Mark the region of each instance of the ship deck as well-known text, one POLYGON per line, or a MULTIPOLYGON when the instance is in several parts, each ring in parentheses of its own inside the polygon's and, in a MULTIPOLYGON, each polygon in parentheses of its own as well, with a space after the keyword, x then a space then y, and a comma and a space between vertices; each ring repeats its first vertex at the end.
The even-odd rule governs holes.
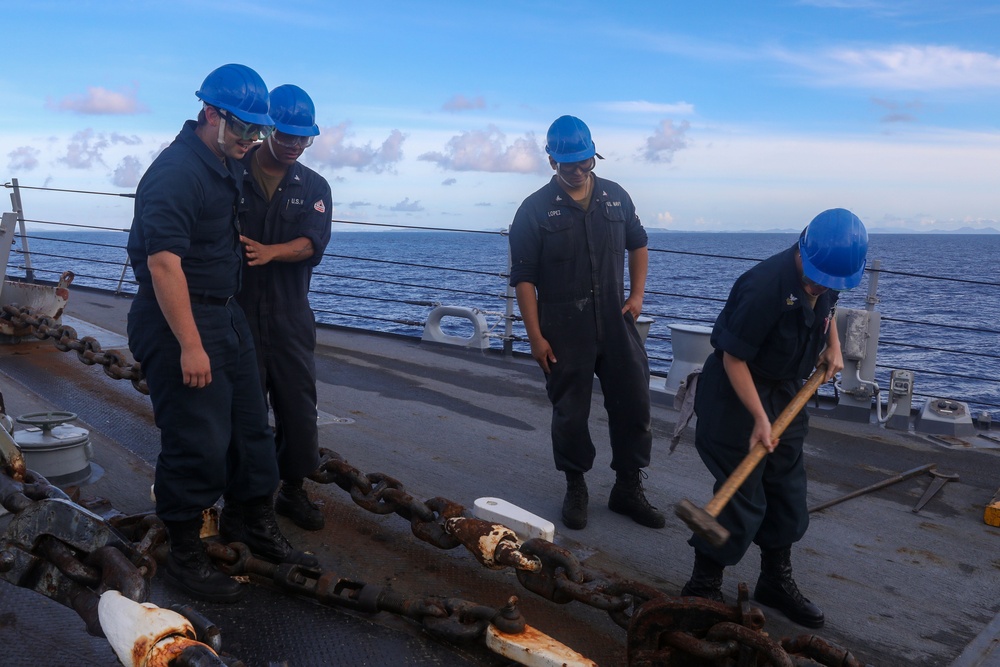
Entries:
MULTIPOLYGON (((695 452, 689 427, 673 455, 667 449, 677 416, 659 378, 654 378, 654 451, 645 486, 650 501, 669 514, 666 528, 652 531, 606 509, 606 499, 614 480, 600 393, 595 391, 591 423, 599 457, 587 477, 591 499, 589 526, 581 531, 566 531, 558 520, 565 480, 553 467, 549 438, 549 409, 541 373, 532 360, 419 342, 415 339, 322 327, 317 352, 321 443, 364 473, 383 473, 399 480, 416 499, 442 496, 471 509, 477 497, 501 497, 556 524, 556 542, 589 566, 678 595, 693 565, 688 529, 671 511, 682 498, 703 506, 711 497, 712 480, 695 452)), ((832 419, 815 412, 806 446, 810 505, 826 501, 921 465, 935 463, 939 472, 958 473, 918 514, 911 511, 931 480, 926 474, 813 514, 809 531, 792 553, 799 587, 826 613, 827 626, 814 634, 849 649, 865 663, 884 666, 978 665, 1000 660, 1000 564, 997 548, 1000 530, 982 523, 983 509, 1000 485, 1000 454, 993 438, 947 444, 921 435, 832 419)), ((310 485, 328 520, 325 531, 307 534, 281 519, 287 535, 298 546, 314 551, 326 568, 347 579, 387 585, 407 596, 456 596, 497 607, 516 594, 526 621, 603 666, 625 665, 625 634, 606 614, 578 603, 556 605, 522 588, 511 570, 486 571, 463 548, 443 551, 417 540, 400 516, 369 514, 336 485, 310 485)), ((102 496, 124 513, 147 511, 158 439, 147 397, 44 340, 0 347, 0 380, 8 415, 54 410, 77 413, 77 425, 90 430, 96 475, 81 489, 86 496, 102 496)), ((478 645, 455 647, 429 638, 413 623, 384 613, 368 616, 285 596, 267 588, 257 588, 238 605, 194 604, 222 628, 224 648, 250 665, 400 664, 501 665, 509 663, 478 645)), ((32 593, 0 585, 0 641, 21 664, 119 664, 105 641, 88 636, 75 613, 32 593)), ((74 287, 63 321, 108 349, 127 350, 124 334, 129 299, 74 287)), ((741 564, 727 570, 724 593, 732 601, 739 581, 755 584, 758 560, 754 547, 741 564)), ((775 638, 813 633, 764 607, 768 633, 775 638)), ((162 606, 184 599, 155 582, 152 601, 162 606)))

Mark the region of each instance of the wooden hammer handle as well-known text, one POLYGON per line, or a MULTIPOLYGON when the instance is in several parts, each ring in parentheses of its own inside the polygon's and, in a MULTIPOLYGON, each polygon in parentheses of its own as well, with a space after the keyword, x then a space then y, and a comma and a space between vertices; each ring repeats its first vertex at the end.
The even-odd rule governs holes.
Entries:
MULTIPOLYGON (((716 518, 735 493, 768 452, 767 447, 759 441, 754 444, 749 453, 720 488, 703 510, 716 518)), ((772 424, 771 437, 777 440, 823 382, 825 378, 826 364, 820 364, 806 382, 772 424)))

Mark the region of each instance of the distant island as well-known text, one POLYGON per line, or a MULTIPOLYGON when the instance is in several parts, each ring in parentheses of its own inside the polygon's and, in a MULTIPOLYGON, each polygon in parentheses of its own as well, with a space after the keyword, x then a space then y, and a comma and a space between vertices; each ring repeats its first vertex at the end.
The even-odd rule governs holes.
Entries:
MULTIPOLYGON (((982 228, 963 227, 955 230, 915 230, 895 228, 874 227, 867 230, 871 234, 910 234, 967 235, 991 235, 1000 234, 1000 230, 992 227, 982 228)), ((802 230, 792 229, 739 230, 677 230, 647 227, 646 232, 651 233, 748 233, 771 234, 797 234, 802 230)))

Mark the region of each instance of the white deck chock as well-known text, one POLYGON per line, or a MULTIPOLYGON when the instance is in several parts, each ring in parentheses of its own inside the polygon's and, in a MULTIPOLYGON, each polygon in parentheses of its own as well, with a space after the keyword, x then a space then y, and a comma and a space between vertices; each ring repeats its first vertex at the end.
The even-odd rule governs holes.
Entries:
POLYGON ((491 497, 484 497, 475 500, 473 512, 474 516, 485 521, 503 524, 515 532, 522 541, 534 538, 539 538, 549 541, 553 541, 554 531, 554 523, 529 512, 503 499, 491 497))
POLYGON ((483 312, 475 308, 452 306, 437 306, 430 313, 425 324, 421 340, 426 341, 480 349, 489 349, 488 324, 483 312), (473 331, 469 338, 444 333, 441 326, 441 320, 446 317, 463 318, 472 323, 473 331))

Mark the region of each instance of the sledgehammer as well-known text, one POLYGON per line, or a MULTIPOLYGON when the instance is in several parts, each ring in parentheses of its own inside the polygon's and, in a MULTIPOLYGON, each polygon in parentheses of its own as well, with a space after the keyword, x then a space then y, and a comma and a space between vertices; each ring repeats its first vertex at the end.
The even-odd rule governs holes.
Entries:
MULTIPOLYGON (((683 520, 692 531, 706 539, 711 545, 717 547, 721 546, 728 540, 730 533, 716 520, 719 514, 735 493, 768 452, 765 445, 759 441, 754 444, 749 453, 720 488, 703 510, 685 499, 676 505, 675 514, 683 520)), ((826 365, 822 364, 816 368, 810 377, 772 424, 771 435, 777 440, 823 382, 825 377, 826 365)))

